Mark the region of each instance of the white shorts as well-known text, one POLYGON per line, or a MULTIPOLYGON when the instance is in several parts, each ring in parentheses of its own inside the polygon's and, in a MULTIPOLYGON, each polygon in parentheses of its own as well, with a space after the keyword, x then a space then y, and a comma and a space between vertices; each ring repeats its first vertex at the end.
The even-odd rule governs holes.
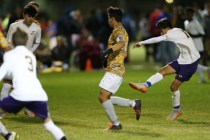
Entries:
POLYGON ((114 74, 110 73, 111 72, 106 72, 104 76, 100 82, 99 84, 99 88, 100 86, 101 88, 106 90, 114 94, 119 88, 123 80, 123 78, 114 74))

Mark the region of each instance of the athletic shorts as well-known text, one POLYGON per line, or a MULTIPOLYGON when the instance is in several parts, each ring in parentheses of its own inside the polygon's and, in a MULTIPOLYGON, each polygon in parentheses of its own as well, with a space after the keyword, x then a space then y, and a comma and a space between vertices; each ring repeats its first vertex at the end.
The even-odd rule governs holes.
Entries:
POLYGON ((100 82, 99 84, 99 88, 100 86, 101 88, 106 90, 114 94, 119 88, 123 80, 123 78, 114 74, 110 73, 111 72, 106 72, 104 76, 100 82))
POLYGON ((26 108, 33 112, 38 117, 42 119, 44 119, 48 118, 49 114, 48 112, 48 108, 47 101, 19 101, 14 99, 13 97, 9 96, 5 98, 1 101, 0 102, 0 108, 6 112, 8 113, 12 113, 17 114, 21 109, 26 108))
POLYGON ((198 64, 198 61, 193 62, 195 63, 189 64, 178 64, 177 60, 175 60, 170 63, 169 64, 176 72, 177 76, 176 74, 175 80, 176 79, 182 82, 187 81, 189 81, 193 74, 196 72, 198 64))

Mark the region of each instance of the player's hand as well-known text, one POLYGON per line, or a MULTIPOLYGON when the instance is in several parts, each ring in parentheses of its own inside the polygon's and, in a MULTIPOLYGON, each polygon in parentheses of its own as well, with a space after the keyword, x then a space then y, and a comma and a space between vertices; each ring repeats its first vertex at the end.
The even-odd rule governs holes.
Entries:
POLYGON ((101 57, 101 61, 103 62, 107 60, 109 54, 113 52, 113 49, 111 48, 107 49, 106 50, 102 52, 101 57))
POLYGON ((103 61, 102 60, 102 64, 105 69, 107 66, 107 60, 103 61))
POLYGON ((138 42, 134 44, 133 49, 136 48, 142 47, 141 46, 140 42, 138 42))
POLYGON ((107 49, 106 50, 102 52, 101 57, 102 64, 106 69, 107 65, 107 59, 109 55, 109 54, 113 52, 113 49, 111 48, 107 49))

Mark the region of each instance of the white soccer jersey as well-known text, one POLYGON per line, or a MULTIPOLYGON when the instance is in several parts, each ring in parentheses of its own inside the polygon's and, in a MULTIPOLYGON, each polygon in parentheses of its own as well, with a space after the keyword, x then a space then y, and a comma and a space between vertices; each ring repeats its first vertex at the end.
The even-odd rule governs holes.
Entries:
POLYGON ((39 25, 33 22, 30 26, 27 26, 23 21, 25 20, 21 20, 16 22, 15 22, 10 25, 7 35, 7 40, 9 44, 10 47, 13 48, 14 48, 13 44, 12 43, 12 35, 16 30, 18 27, 22 30, 23 30, 27 33, 29 38, 28 39, 26 46, 31 52, 34 52, 38 47, 41 41, 41 29, 39 25))
POLYGON ((13 86, 13 90, 10 94, 14 99, 22 101, 45 101, 49 100, 39 81, 37 77, 36 70, 36 61, 35 57, 26 47, 22 46, 18 46, 13 49, 14 50, 9 51, 4 54, 4 62, 0 68, 0 80, 2 80, 5 76, 10 75, 12 78, 13 86))
MULTIPOLYGON (((192 39, 187 32, 186 32, 179 28, 174 28, 169 30, 167 30, 169 31, 165 34, 161 36, 152 38, 144 41, 139 42, 139 44, 148 44, 157 43, 161 41, 169 41, 174 42, 179 49, 180 53, 179 58, 177 60, 179 64, 190 64, 194 62, 200 58, 200 54, 199 53, 195 47, 195 46, 192 39)), ((163 53, 162 55, 164 55, 163 53)))
MULTIPOLYGON (((187 19, 184 23, 185 27, 185 30, 189 33, 193 35, 195 35, 200 34, 205 35, 204 29, 203 28, 197 20, 193 20, 189 22, 187 19)), ((201 37, 192 37, 194 43, 197 50, 200 52, 204 51, 203 38, 201 37)))

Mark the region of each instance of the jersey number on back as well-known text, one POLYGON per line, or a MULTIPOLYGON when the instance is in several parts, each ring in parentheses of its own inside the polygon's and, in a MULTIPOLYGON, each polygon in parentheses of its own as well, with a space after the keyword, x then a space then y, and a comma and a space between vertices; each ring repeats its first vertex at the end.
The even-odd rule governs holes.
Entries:
POLYGON ((33 71, 34 69, 33 70, 32 58, 29 56, 25 56, 26 59, 28 63, 28 69, 29 71, 33 71))

